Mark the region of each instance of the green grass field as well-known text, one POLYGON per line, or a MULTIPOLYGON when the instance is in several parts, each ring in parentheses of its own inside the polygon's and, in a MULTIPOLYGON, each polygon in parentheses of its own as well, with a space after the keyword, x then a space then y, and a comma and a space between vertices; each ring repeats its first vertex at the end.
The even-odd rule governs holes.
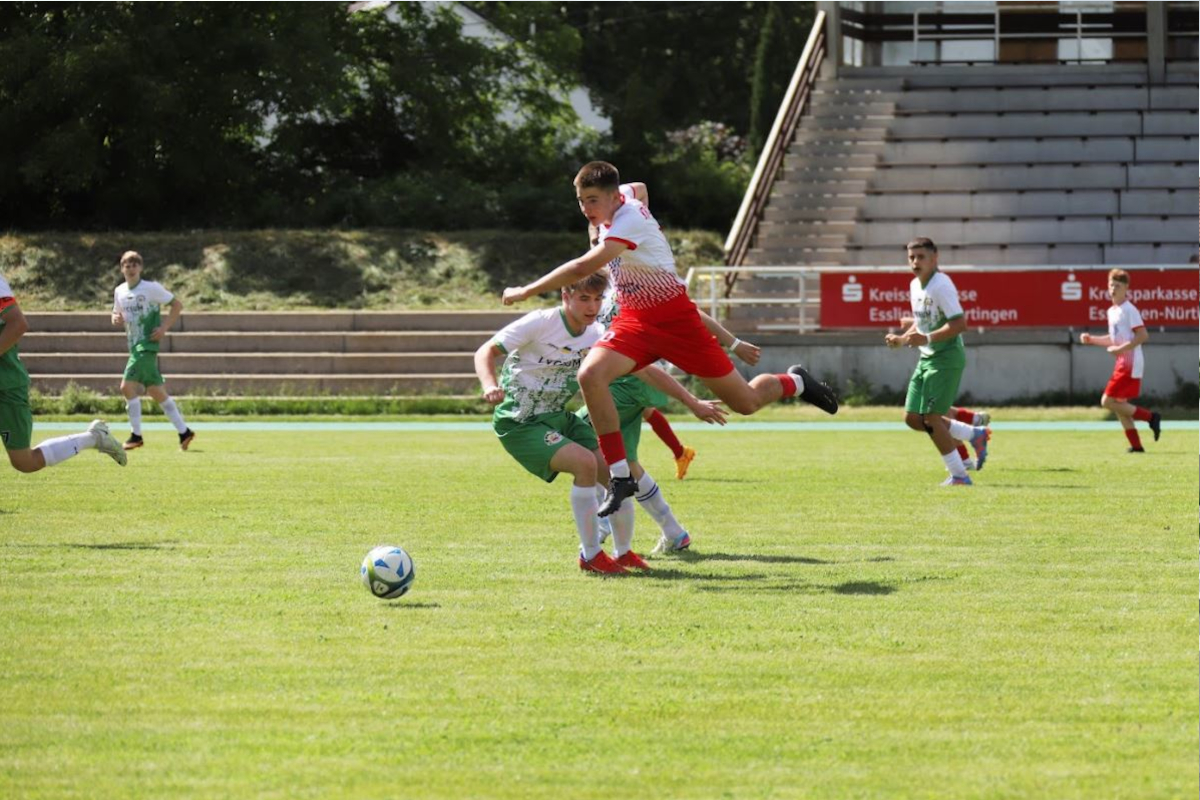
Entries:
MULTIPOLYGON (((941 466, 925 438, 905 433, 691 431, 683 437, 701 453, 686 481, 673 481, 669 456, 647 430, 642 456, 696 542, 689 554, 655 560, 651 575, 607 580, 579 573, 565 478, 549 486, 518 470, 490 435, 471 433, 201 433, 190 453, 177 452, 171 432, 155 432, 123 471, 94 452, 37 475, 0 473, 0 796, 7 798, 855 798, 1195 798, 1198 787, 1197 434, 1169 430, 1145 457, 1128 456, 1115 422, 1110 432, 996 432, 991 460, 972 489, 940 490, 941 466), (398 602, 375 601, 359 582, 358 564, 371 545, 405 545, 417 563, 414 590, 398 602)), ((640 511, 638 549, 648 552, 657 534, 640 511)))

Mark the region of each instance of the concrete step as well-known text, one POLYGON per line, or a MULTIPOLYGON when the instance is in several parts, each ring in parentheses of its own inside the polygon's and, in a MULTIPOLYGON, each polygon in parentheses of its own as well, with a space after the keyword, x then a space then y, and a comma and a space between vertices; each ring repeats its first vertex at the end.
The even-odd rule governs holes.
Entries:
MULTIPOLYGON (((161 342, 160 353, 357 353, 472 352, 493 335, 496 331, 416 331, 407 332, 317 333, 287 333, 273 332, 173 333, 161 342)), ((125 353, 126 337, 119 333, 52 333, 30 332, 23 337, 20 344, 22 353, 46 352, 107 353, 125 353)))
MULTIPOLYGON (((240 353, 210 354, 191 354, 173 353, 159 355, 160 370, 169 379, 172 374, 222 374, 227 373, 251 375, 276 374, 437 374, 473 371, 473 353, 347 354, 240 353)), ((30 353, 22 356, 28 370, 43 374, 110 373, 110 381, 122 373, 127 359, 126 354, 82 353, 30 353)))
MULTIPOLYGON (((519 311, 419 311, 397 312, 341 311, 259 312, 185 312, 174 330, 182 332, 322 332, 393 331, 498 330, 526 313, 528 309, 519 311)), ((44 332, 111 332, 115 329, 106 310, 93 313, 65 312, 25 312, 32 330, 44 332)))
POLYGON ((908 164, 936 164, 948 166, 972 164, 1118 162, 1122 163, 1135 160, 1135 140, 1131 138, 1104 137, 1100 138, 1066 137, 1045 140, 1009 138, 992 141, 983 139, 941 142, 919 141, 895 142, 889 144, 879 158, 879 163, 899 165, 908 164))
POLYGON ((1198 129, 1198 115, 1196 110, 1190 111, 1158 111, 1142 112, 1142 135, 1146 136, 1183 135, 1195 136, 1198 129))
POLYGON ((1117 86, 1097 84, 1093 85, 1054 87, 1004 87, 914 90, 907 92, 896 101, 896 114, 987 112, 1054 112, 1071 111, 1086 112, 1115 110, 1128 111, 1151 110, 1190 110, 1198 108, 1197 94, 1194 86, 1117 86))
MULTIPOLYGON (((478 378, 472 373, 464 373, 388 375, 384 374, 360 375, 197 375, 185 374, 167 375, 167 388, 172 394, 271 395, 275 394, 292 395, 309 393, 330 394, 408 395, 429 393, 452 394, 473 393, 478 390, 478 378)), ((31 372, 32 387, 41 392, 59 394, 70 384, 109 394, 116 394, 117 383, 111 374, 45 375, 31 372)))
POLYGON ((820 208, 790 208, 776 203, 773 198, 771 202, 764 210, 761 224, 768 224, 773 222, 790 223, 809 221, 853 221, 858 218, 859 210, 852 206, 820 208))
POLYGON ((949 141, 966 137, 975 138, 1085 136, 1135 136, 1142 133, 1142 114, 1136 111, 1093 113, 1084 112, 1048 114, 1044 113, 1013 113, 931 114, 899 117, 889 126, 888 134, 891 139, 929 139, 937 141, 949 141))
POLYGON ((793 149, 785 156, 784 169, 806 168, 811 169, 840 170, 852 168, 867 169, 874 167, 879 160, 879 155, 870 153, 855 154, 851 153, 846 153, 834 155, 813 153, 806 148, 793 149))
POLYGON ((1121 193, 1113 190, 1078 191, 1049 191, 1004 192, 866 193, 859 216, 864 220, 952 218, 960 219, 998 217, 1091 216, 1111 216, 1118 213, 1121 193))
MULTIPOLYGON (((934 167, 898 166, 877 169, 869 182, 873 191, 929 192, 952 191, 1121 189, 1133 186, 1132 180, 1127 178, 1127 169, 1131 172, 1136 167, 1117 164, 1097 164, 1061 165, 994 165, 934 167)), ((1167 180, 1182 183, 1181 175, 1146 175, 1147 186, 1162 186, 1156 181, 1167 180)), ((1188 182, 1194 182, 1196 178, 1188 176, 1188 182)))
POLYGON ((831 100, 821 100, 815 95, 804 116, 819 118, 851 118, 874 117, 886 118, 894 116, 896 108, 895 102, 843 102, 831 100))
POLYGON ((1193 213, 1197 206, 1197 195, 1193 186, 1185 189, 1133 189, 1118 193, 1119 208, 1120 214, 1147 215, 1177 215, 1193 213))

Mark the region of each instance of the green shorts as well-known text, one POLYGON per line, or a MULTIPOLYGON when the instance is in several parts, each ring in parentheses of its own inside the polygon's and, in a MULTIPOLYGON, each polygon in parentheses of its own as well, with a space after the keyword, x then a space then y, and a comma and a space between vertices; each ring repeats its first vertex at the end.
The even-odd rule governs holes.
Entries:
POLYGON ((158 352, 135 352, 130 354, 123 376, 124 381, 139 383, 145 386, 163 385, 165 381, 158 368, 158 352))
POLYGON ((547 482, 552 482, 559 474, 550 467, 551 460, 558 451, 569 444, 575 443, 590 451, 598 451, 598 440, 590 424, 573 414, 564 411, 558 413, 538 415, 520 423, 506 417, 493 420, 493 428, 506 451, 529 472, 547 482))
MULTIPOLYGON (((638 461, 638 451, 643 420, 642 414, 646 408, 664 408, 669 398, 663 393, 635 377, 617 379, 610 387, 618 413, 619 427, 626 453, 627 461, 638 461)), ((586 407, 577 412, 578 417, 590 425, 590 419, 586 407)))
POLYGON ((3 441, 6 450, 23 450, 31 447, 33 420, 29 399, 29 386, 25 385, 7 389, 0 389, 0 437, 3 441))
POLYGON ((905 410, 910 413, 945 415, 956 400, 963 370, 960 366, 940 367, 925 359, 920 359, 910 381, 906 399, 905 410))

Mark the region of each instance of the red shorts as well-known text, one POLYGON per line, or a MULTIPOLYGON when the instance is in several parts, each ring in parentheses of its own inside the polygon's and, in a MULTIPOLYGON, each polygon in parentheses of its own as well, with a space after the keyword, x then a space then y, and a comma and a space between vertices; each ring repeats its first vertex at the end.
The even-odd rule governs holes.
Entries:
POLYGON ((661 359, 665 359, 687 373, 702 378, 722 377, 733 370, 734 366, 716 339, 704 325, 693 302, 684 294, 668 303, 641 311, 622 309, 597 345, 617 352, 635 361, 634 372, 661 359))
POLYGON ((1123 360, 1119 360, 1110 379, 1105 388, 1104 393, 1108 397, 1127 400, 1140 396, 1141 379, 1132 377, 1130 366, 1123 360))

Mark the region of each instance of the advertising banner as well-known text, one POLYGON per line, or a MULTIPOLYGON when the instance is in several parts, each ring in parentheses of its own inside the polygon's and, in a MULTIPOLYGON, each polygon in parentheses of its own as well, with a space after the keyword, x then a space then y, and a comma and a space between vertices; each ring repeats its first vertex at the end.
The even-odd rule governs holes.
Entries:
MULTIPOLYGON (((1111 304, 1107 289, 1107 270, 1085 270, 1053 269, 1030 271, 981 271, 944 269, 954 281, 970 328, 1017 327, 1104 327, 1107 323, 1107 309, 1111 304)), ((831 272, 820 274, 821 328, 898 328, 902 317, 911 316, 909 294, 912 272, 831 272)), ((1196 327, 1200 321, 1200 270, 1182 268, 1128 270, 1132 278, 1129 297, 1149 327, 1196 327)))

